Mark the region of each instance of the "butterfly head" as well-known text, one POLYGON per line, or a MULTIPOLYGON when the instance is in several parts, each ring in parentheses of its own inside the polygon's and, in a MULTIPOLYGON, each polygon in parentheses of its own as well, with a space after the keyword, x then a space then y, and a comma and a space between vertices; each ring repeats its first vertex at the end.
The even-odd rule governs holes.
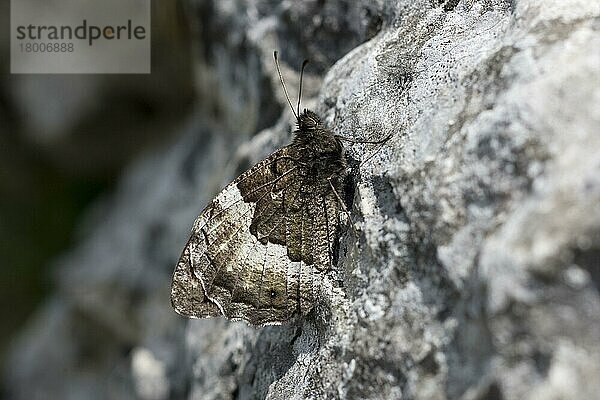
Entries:
POLYGON ((316 113, 306 109, 299 116, 297 120, 297 129, 292 143, 302 149, 306 157, 315 163, 316 168, 323 168, 326 174, 331 169, 345 169, 345 164, 342 143, 325 125, 316 113))
POLYGON ((297 121, 298 133, 302 134, 305 133, 310 134, 315 132, 320 129, 324 129, 323 123, 317 114, 310 110, 306 109, 298 116, 297 121))

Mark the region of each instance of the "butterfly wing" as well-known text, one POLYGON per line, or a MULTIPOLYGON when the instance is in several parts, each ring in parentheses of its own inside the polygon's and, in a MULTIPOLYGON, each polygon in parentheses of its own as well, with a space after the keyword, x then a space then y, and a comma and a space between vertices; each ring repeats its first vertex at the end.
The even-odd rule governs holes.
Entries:
POLYGON ((187 317, 198 318, 204 318, 215 317, 221 315, 220 310, 217 305, 207 298, 200 281, 194 274, 190 256, 194 243, 188 242, 185 247, 175 268, 173 276, 171 292, 171 301, 173 309, 179 314, 187 317))
MULTIPOLYGON (((216 304, 224 316, 231 319, 243 319, 253 325, 278 324, 287 321, 295 314, 304 314, 312 308, 316 293, 321 283, 322 272, 333 266, 339 225, 339 204, 328 183, 316 182, 301 161, 297 149, 290 145, 279 150, 243 174, 225 188, 197 218, 187 247, 193 274, 198 280, 208 301, 216 304)), ((207 305, 202 309, 207 313, 207 305)))

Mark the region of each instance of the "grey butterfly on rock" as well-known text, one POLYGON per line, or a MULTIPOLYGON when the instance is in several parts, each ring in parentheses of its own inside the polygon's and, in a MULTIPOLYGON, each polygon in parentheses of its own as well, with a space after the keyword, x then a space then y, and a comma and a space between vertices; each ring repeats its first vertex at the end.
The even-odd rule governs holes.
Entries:
POLYGON ((341 136, 333 134, 315 113, 306 109, 300 114, 300 102, 303 74, 307 61, 303 63, 300 76, 300 93, 296 110, 291 105, 275 51, 274 56, 281 83, 288 102, 296 118, 296 129, 291 143, 279 149, 241 175, 223 189, 199 215, 174 271, 171 292, 171 300, 174 311, 186 317, 203 318, 222 316, 232 320, 244 320, 254 326, 280 324, 309 312, 317 301, 325 273, 336 265, 344 194, 344 179, 347 173, 347 168, 341 136))

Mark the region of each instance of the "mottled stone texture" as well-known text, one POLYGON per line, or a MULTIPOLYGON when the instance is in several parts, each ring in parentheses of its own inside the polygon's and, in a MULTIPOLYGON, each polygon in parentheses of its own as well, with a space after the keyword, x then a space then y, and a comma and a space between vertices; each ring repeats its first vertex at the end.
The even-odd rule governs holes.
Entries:
POLYGON ((188 1, 185 8, 196 29, 198 112, 175 144, 132 165, 114 196, 89 213, 84 240, 59 261, 58 289, 16 344, 10 370, 5 374, 13 399, 180 398, 205 399, 237 398, 448 399, 596 399, 600 389, 600 4, 596 1, 561 0, 361 1, 188 1), (337 271, 329 276, 329 295, 305 318, 287 325, 257 329, 219 319, 187 321, 174 314, 169 305, 170 274, 196 215, 218 190, 242 170, 288 140, 291 119, 279 87, 271 56, 274 49, 281 49, 284 73, 295 97, 298 67, 304 57, 314 60, 307 79, 305 104, 314 108, 335 132, 368 140, 394 135, 385 146, 352 145, 347 149, 353 177, 353 215, 360 237, 345 228, 337 271))

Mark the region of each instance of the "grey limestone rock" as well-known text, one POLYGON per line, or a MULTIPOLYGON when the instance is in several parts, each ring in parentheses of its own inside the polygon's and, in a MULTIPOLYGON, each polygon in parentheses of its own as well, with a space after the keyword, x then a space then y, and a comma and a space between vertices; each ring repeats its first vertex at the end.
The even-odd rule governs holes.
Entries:
POLYGON ((332 1, 187 1, 185 10, 196 24, 199 110, 175 144, 161 153, 141 159, 126 173, 116 194, 90 212, 85 239, 59 262, 58 290, 21 337, 5 377, 15 399, 65 398, 316 399, 595 399, 600 391, 600 176, 600 3, 587 1, 332 1), (329 293, 307 317, 286 325, 258 329, 219 319, 186 321, 172 313, 169 303, 170 275, 195 216, 224 183, 286 141, 292 122, 272 62, 272 50, 281 49, 284 73, 294 97, 297 67, 305 57, 316 61, 308 70, 305 105, 315 109, 335 132, 367 140, 393 135, 384 146, 350 145, 346 151, 352 169, 353 215, 359 238, 348 227, 342 238, 340 261, 328 284, 329 293))

